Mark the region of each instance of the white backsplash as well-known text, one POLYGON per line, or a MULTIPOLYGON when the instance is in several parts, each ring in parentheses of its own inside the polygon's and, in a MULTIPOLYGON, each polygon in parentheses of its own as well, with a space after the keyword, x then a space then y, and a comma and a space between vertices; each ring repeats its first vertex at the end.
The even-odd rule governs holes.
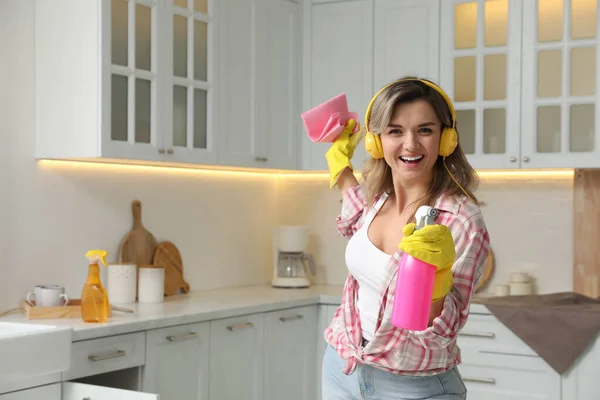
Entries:
MULTIPOLYGON (((516 178, 482 177, 477 197, 486 204, 481 208, 491 239, 492 250, 495 258, 495 273, 483 292, 491 291, 496 283, 507 283, 511 272, 519 270, 527 272, 534 277, 538 293, 572 290, 573 226, 572 175, 534 176, 528 178, 516 178)), ((291 180, 282 179, 279 186, 280 220, 282 224, 307 224, 312 232, 309 251, 315 256, 318 269, 317 283, 343 284, 347 274, 344 257, 346 241, 337 234, 335 220, 340 208, 340 196, 337 190, 329 190, 326 179, 308 178, 298 178, 291 180)))

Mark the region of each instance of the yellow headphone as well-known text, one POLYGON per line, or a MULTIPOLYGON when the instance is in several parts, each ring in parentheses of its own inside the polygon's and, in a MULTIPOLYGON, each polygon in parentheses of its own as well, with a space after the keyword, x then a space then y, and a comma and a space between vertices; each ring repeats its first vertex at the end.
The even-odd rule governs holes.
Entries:
POLYGON ((451 120, 452 126, 444 128, 441 134, 438 154, 443 157, 443 164, 448 173, 453 180, 463 192, 471 201, 475 202, 467 192, 458 182, 454 177, 446 165, 445 158, 453 153, 458 144, 458 134, 456 130, 456 113, 452 102, 446 93, 439 87, 431 82, 425 80, 414 78, 402 78, 387 85, 378 91, 371 100, 366 111, 365 120, 365 127, 366 131, 365 140, 365 147, 368 153, 375 159, 380 159, 384 157, 380 136, 371 132, 369 128, 369 121, 372 107, 375 100, 380 93, 391 85, 404 81, 418 81, 433 89, 442 96, 449 108, 451 116, 451 120))
POLYGON ((438 154, 444 158, 452 154, 458 143, 458 134, 455 128, 456 124, 456 114, 452 102, 445 92, 438 86, 426 80, 411 78, 404 78, 391 83, 379 90, 371 100, 366 111, 365 120, 365 127, 366 131, 365 140, 365 147, 367 151, 373 158, 378 159, 384 158, 380 136, 371 132, 369 128, 369 123, 371 111, 374 101, 382 91, 392 85, 402 81, 418 81, 433 89, 443 97, 447 104, 450 110, 452 123, 452 127, 445 127, 441 134, 438 154))

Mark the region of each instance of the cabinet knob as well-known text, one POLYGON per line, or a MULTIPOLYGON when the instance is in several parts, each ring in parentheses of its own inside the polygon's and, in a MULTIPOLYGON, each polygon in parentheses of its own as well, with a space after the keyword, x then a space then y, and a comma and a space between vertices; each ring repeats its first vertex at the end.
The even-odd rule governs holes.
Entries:
POLYGON ((173 149, 168 149, 167 152, 167 154, 173 154, 174 153, 173 149))
POLYGON ((163 154, 165 153, 165 150, 161 148, 162 149, 158 149, 158 153, 163 154))
POLYGON ((524 162, 528 162, 530 161, 529 157, 526 156, 522 158, 523 163, 524 162))
POLYGON ((512 155, 509 159, 510 162, 516 162, 517 160, 517 158, 513 156, 512 155))

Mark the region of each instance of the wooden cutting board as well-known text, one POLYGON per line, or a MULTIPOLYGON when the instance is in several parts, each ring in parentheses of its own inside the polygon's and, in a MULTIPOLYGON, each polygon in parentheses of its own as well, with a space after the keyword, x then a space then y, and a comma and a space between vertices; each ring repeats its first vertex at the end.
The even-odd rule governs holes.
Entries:
POLYGON ((120 245, 118 263, 130 263, 135 264, 139 267, 145 265, 152 265, 153 261, 154 253, 158 244, 156 239, 149 231, 145 229, 142 223, 142 206, 140 201, 134 200, 132 203, 133 225, 132 229, 125 237, 120 245))
POLYGON ((183 265, 180 253, 177 247, 171 241, 164 241, 158 245, 154 254, 154 265, 157 266, 163 267, 165 271, 165 284, 164 291, 165 295, 173 295, 179 293, 180 289, 185 293, 189 292, 190 288, 189 284, 184 280, 183 273, 183 265))

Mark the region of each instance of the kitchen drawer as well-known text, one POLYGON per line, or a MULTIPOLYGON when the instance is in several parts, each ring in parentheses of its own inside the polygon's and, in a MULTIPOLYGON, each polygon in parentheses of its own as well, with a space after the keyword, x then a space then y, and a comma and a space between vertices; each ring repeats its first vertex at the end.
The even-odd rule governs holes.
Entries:
POLYGON ((145 332, 114 336, 76 342, 72 344, 71 364, 71 368, 67 371, 63 373, 63 380, 69 380, 144 365, 145 363, 145 332))
POLYGON ((521 363, 516 360, 512 366, 488 366, 461 364, 458 368, 468 392, 468 399, 477 400, 510 400, 514 399, 525 400, 560 400, 561 392, 561 376, 548 366, 541 368, 536 363, 529 362, 521 363))
POLYGON ((507 354, 537 356, 536 352, 532 349, 502 323, 492 315, 471 314, 462 330, 458 334, 457 342, 462 351, 477 351, 492 354, 507 354))

